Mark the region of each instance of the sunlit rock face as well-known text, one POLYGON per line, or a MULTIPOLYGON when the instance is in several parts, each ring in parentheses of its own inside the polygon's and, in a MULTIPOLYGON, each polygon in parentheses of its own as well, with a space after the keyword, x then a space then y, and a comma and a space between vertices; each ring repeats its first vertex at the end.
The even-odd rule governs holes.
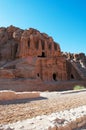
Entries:
POLYGON ((72 80, 82 80, 86 78, 86 57, 83 53, 79 54, 74 54, 62 53, 60 47, 60 45, 53 40, 53 38, 44 33, 39 33, 41 32, 37 30, 32 28, 25 30, 15 27, 11 25, 11 26, 6 28, 2 27, 0 29, 0 78, 24 78, 37 79, 43 81, 53 81, 72 80))

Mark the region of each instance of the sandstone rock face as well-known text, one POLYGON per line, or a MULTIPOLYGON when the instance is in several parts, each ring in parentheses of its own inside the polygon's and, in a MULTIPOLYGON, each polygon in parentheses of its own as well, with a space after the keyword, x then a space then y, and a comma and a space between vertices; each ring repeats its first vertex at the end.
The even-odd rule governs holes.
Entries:
POLYGON ((59 44, 55 43, 52 38, 48 36, 49 35, 43 33, 43 34, 41 33, 37 30, 31 28, 28 30, 24 30, 17 28, 13 26, 11 26, 7 28, 0 28, 0 49, 1 54, 0 54, 2 58, 1 59, 1 60, 5 59, 9 60, 8 59, 12 60, 12 58, 20 57, 35 56, 41 56, 39 57, 44 56, 42 57, 47 56, 45 57, 50 56, 57 56, 61 55, 60 48, 59 44), (3 58, 3 54, 8 54, 9 52, 9 54, 8 58, 4 57, 3 58))
POLYGON ((0 70, 0 78, 15 78, 15 76, 12 71, 13 70, 0 70))
POLYGON ((0 78, 23 78, 36 79, 44 81, 52 81, 71 80, 81 80, 86 79, 86 57, 83 53, 79 54, 62 53, 60 47, 60 45, 53 40, 53 38, 44 33, 41 33, 37 30, 32 28, 25 30, 12 26, 6 28, 2 27, 0 29, 0 78))
POLYGON ((71 69, 71 73, 69 71, 68 73, 69 77, 76 78, 76 80, 78 76, 78 79, 84 79, 85 81, 86 77, 86 57, 84 53, 76 54, 66 53, 61 54, 67 59, 68 64, 67 65, 69 69, 67 70, 70 71, 71 69), (76 76, 75 73, 74 75, 75 71, 77 71, 77 72, 76 76), (71 76, 69 75, 71 74, 71 76))

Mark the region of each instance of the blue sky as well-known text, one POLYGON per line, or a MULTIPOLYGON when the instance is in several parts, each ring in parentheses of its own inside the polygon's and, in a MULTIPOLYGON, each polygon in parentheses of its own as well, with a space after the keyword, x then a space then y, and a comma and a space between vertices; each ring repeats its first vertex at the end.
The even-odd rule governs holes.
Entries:
POLYGON ((0 27, 3 26, 7 27, 8 26, 13 25, 19 27, 23 29, 26 29, 31 27, 37 29, 41 32, 45 32, 46 33, 50 36, 52 36, 55 41, 60 44, 61 50, 65 52, 77 53, 84 52, 86 55, 86 0, 0 0, 0 27))

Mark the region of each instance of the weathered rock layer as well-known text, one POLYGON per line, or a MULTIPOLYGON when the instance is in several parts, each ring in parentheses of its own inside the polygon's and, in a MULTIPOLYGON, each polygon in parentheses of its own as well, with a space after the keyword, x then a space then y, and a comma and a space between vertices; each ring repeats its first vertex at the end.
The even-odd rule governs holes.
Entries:
POLYGON ((52 81, 56 82, 59 81, 83 80, 85 81, 86 77, 86 58, 85 54, 82 53, 78 54, 62 53, 60 47, 60 45, 53 40, 53 38, 44 33, 40 33, 38 30, 30 28, 31 29, 23 30, 22 29, 12 26, 6 28, 2 27, 0 29, 0 78, 6 78, 13 79, 26 78, 31 79, 34 81, 35 78, 36 80, 37 78, 38 82, 43 81, 52 81))

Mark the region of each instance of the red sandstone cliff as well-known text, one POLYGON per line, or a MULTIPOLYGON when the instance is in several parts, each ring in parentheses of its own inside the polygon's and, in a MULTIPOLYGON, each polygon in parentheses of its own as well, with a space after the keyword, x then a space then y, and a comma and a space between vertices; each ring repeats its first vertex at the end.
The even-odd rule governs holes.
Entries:
POLYGON ((53 40, 53 38, 44 33, 40 33, 38 30, 30 28, 31 29, 23 30, 22 29, 12 26, 6 28, 2 27, 0 29, 0 78, 23 78, 36 79, 46 81, 52 81, 71 80, 81 80, 86 79, 86 57, 83 53, 79 54, 61 53, 60 45, 53 40))

